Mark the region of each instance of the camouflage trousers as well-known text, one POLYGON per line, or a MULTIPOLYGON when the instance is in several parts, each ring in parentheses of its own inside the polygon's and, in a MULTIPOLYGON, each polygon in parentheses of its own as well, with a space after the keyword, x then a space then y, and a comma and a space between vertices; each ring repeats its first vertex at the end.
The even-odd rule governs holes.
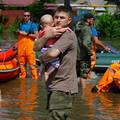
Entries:
POLYGON ((70 114, 71 115, 72 106, 74 95, 72 95, 69 93, 62 92, 58 91, 51 91, 53 92, 49 92, 48 95, 48 102, 47 107, 49 111, 48 118, 47 120, 71 120, 70 114))
POLYGON ((77 63, 76 67, 77 71, 77 76, 80 77, 85 78, 85 80, 88 76, 89 71, 90 73, 91 67, 91 61, 82 61, 78 60, 77 63))

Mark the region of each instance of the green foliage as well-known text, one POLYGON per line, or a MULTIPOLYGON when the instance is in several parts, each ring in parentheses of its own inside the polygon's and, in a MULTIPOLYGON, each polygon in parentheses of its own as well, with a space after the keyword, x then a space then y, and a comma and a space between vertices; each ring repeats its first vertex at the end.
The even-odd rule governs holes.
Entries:
POLYGON ((118 16, 114 14, 106 13, 104 14, 103 14, 100 16, 98 16, 98 20, 97 27, 98 30, 101 34, 102 39, 107 39, 111 40, 116 37, 120 37, 120 21, 118 16))
POLYGON ((57 1, 55 0, 46 0, 47 3, 55 3, 57 1))
POLYGON ((2 41, 3 37, 4 27, 4 23, 5 21, 3 16, 1 14, 0 17, 0 43, 2 41))
POLYGON ((17 22, 14 21, 9 27, 7 30, 9 33, 15 33, 19 26, 17 22))
POLYGON ((33 4, 33 5, 26 8, 27 10, 28 8, 29 12, 30 10, 33 15, 31 15, 35 18, 40 18, 41 14, 43 14, 44 10, 44 4, 46 0, 36 0, 38 1, 33 4))
POLYGON ((4 24, 0 23, 0 44, 3 38, 3 25, 4 24))
POLYGON ((76 2, 78 0, 72 0, 70 1, 76 2))
POLYGON ((3 23, 0 23, 0 34, 4 33, 3 32, 3 23))
POLYGON ((9 38, 16 40, 17 36, 16 32, 19 27, 19 25, 21 21, 20 19, 19 21, 15 21, 8 27, 6 31, 8 35, 9 36, 11 37, 9 38))

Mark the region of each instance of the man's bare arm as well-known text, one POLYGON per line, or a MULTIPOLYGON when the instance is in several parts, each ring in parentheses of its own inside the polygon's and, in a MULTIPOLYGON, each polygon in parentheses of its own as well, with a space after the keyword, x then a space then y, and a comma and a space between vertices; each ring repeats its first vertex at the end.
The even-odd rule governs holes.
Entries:
POLYGON ((98 38, 99 37, 94 36, 93 39, 97 45, 98 45, 104 49, 105 51, 109 51, 110 49, 110 48, 103 44, 98 38))

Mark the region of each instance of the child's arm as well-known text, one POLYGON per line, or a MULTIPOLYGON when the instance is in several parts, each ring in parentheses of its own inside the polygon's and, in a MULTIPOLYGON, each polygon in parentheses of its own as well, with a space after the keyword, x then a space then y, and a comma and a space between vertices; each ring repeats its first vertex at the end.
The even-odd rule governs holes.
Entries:
POLYGON ((50 68, 47 69, 47 71, 45 71, 45 81, 47 81, 49 77, 49 75, 55 70, 55 66, 54 68, 52 65, 48 67, 50 68))
POLYGON ((50 75, 55 69, 55 66, 54 68, 51 64, 51 67, 50 65, 46 72, 50 75))
POLYGON ((59 36, 63 34, 66 30, 66 28, 54 27, 53 27, 49 29, 45 32, 45 35, 44 35, 40 38, 36 40, 34 47, 35 52, 36 51, 41 49, 45 44, 48 39, 53 38, 57 36, 59 36))

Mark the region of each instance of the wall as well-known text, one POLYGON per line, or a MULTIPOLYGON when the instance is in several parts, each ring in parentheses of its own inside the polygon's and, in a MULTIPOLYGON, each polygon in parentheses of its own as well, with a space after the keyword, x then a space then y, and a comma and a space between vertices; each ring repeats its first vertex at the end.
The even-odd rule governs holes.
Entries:
POLYGON ((1 14, 7 18, 6 22, 5 23, 5 28, 9 27, 9 25, 13 23, 15 20, 22 19, 22 15, 23 17, 24 10, 1 10, 1 14))

